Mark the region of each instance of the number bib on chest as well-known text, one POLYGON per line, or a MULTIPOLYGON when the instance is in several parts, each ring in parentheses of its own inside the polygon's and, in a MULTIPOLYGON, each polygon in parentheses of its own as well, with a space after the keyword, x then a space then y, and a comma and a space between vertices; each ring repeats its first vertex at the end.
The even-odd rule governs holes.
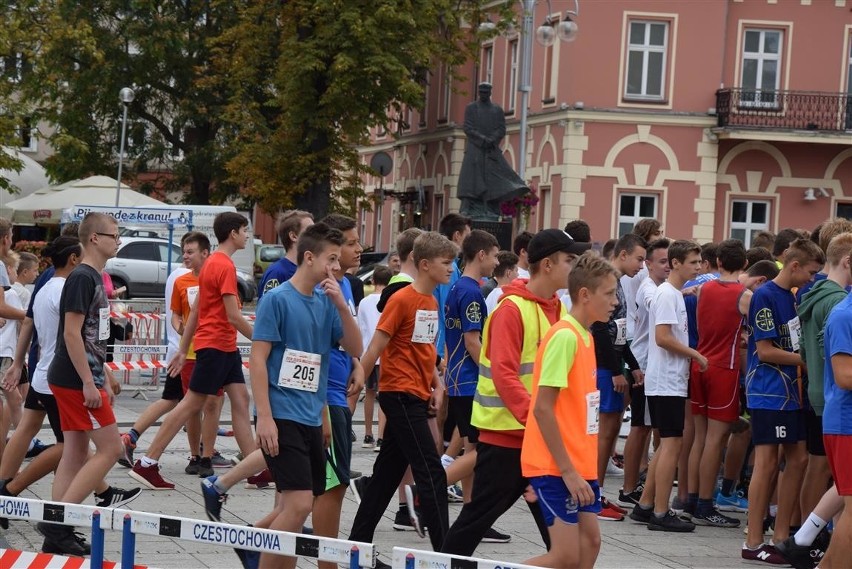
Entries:
POLYGON ((424 343, 429 344, 433 343, 437 335, 438 321, 438 312, 430 310, 417 310, 415 320, 415 324, 413 333, 411 339, 412 343, 424 343))
POLYGON ((800 320, 798 316, 790 320, 787 324, 791 341, 792 349, 794 351, 799 351, 800 347, 800 343, 801 327, 800 320))
POLYGON ((614 321, 616 325, 616 337, 614 343, 616 345, 625 345, 627 336, 627 318, 619 318, 614 321))
POLYGON ((193 306, 198 296, 199 290, 199 286, 190 286, 192 287, 187 287, 186 291, 187 295, 187 299, 190 309, 193 306))
POLYGON ((278 380, 278 386, 312 392, 318 392, 321 363, 321 355, 287 348, 285 351, 278 380))
POLYGON ((598 434, 599 430, 600 391, 594 391, 586 395, 587 413, 586 420, 587 418, 586 433, 589 434, 598 434))
POLYGON ((110 333, 110 310, 107 306, 107 308, 99 308, 98 334, 98 340, 108 340, 110 333))

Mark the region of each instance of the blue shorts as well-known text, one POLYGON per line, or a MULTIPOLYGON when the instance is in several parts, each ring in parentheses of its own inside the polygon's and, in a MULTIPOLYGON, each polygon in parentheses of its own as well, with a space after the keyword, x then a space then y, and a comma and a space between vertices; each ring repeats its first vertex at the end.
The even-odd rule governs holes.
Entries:
POLYGON ((547 526, 552 526, 557 518, 567 524, 576 525, 579 521, 578 513, 583 512, 597 514, 601 512, 600 490, 597 480, 588 480, 596 498, 590 505, 580 506, 571 496, 562 478, 557 476, 540 476, 529 478, 530 483, 535 491, 541 511, 547 526))
POLYGON ((624 395, 616 392, 613 385, 613 373, 609 370, 597 369, 597 386, 600 393, 600 407, 599 411, 602 413, 621 413, 624 408, 624 395))
POLYGON ((801 410, 785 411, 758 409, 750 409, 752 437, 753 445, 780 444, 794 444, 807 439, 806 416, 801 410))

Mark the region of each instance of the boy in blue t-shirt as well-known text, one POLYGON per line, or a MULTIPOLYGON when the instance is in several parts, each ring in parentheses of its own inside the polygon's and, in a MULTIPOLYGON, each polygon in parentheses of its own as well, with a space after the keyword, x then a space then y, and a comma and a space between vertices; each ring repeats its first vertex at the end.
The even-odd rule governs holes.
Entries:
POLYGON ((747 405, 751 415, 752 438, 755 449, 754 469, 749 490, 748 534, 741 553, 743 559, 783 563, 783 559, 773 546, 763 542, 763 523, 778 462, 778 446, 783 445, 786 464, 785 474, 778 489, 778 507, 774 530, 773 543, 780 543, 788 537, 791 516, 798 497, 807 456, 804 442, 806 438, 805 415, 802 411, 802 388, 798 368, 803 364, 799 351, 801 329, 792 289, 800 287, 812 280, 826 260, 823 251, 811 240, 797 239, 788 248, 784 267, 774 280, 765 284, 754 293, 749 307, 747 370, 745 381, 747 405))
MULTIPOLYGON (((254 525, 258 527, 298 533, 312 508, 315 498, 325 492, 326 482, 325 452, 331 433, 326 407, 330 353, 339 345, 355 358, 361 355, 362 343, 359 328, 349 309, 333 272, 339 268, 339 258, 344 238, 340 231, 319 223, 304 230, 297 243, 298 269, 290 280, 265 294, 258 308, 250 359, 251 380, 257 419, 256 429, 257 439, 280 496, 272 512, 254 525)), ((273 556, 264 552, 260 559, 260 567, 295 567, 296 558, 273 556)))
POLYGON ((268 267, 262 276, 258 285, 258 303, 264 294, 290 279, 295 273, 297 269, 296 259, 297 255, 297 250, 296 246, 298 238, 302 231, 311 226, 314 222, 312 214, 301 210, 290 210, 283 213, 278 224, 278 230, 279 238, 285 250, 285 255, 268 267))
POLYGON ((465 502, 470 501, 473 469, 476 455, 475 450, 479 432, 471 424, 472 406, 478 380, 481 345, 481 336, 487 312, 485 301, 479 285, 481 279, 492 274, 497 265, 498 242, 494 236, 482 230, 473 230, 462 242, 462 253, 465 265, 462 277, 452 286, 445 304, 445 323, 448 360, 445 378, 448 398, 448 421, 456 426, 464 445, 464 456, 453 462, 448 469, 448 481, 460 478, 463 484, 465 502))

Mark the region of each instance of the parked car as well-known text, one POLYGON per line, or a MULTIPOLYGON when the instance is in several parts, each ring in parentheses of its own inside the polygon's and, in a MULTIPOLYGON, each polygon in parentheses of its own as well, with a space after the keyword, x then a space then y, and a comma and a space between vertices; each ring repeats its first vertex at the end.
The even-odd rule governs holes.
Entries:
POLYGON ((271 264, 279 260, 285 255, 286 251, 282 245, 262 244, 255 245, 254 278, 259 281, 263 274, 271 264))
MULTIPOLYGON (((140 297, 158 298, 164 297, 166 280, 169 274, 168 256, 170 245, 172 250, 171 271, 182 264, 182 252, 178 243, 171 243, 166 239, 151 237, 122 237, 116 256, 107 261, 105 269, 112 279, 115 288, 126 287, 125 297, 129 298, 140 297)), ((243 303, 251 302, 256 297, 256 286, 252 276, 237 269, 238 290, 243 303)))

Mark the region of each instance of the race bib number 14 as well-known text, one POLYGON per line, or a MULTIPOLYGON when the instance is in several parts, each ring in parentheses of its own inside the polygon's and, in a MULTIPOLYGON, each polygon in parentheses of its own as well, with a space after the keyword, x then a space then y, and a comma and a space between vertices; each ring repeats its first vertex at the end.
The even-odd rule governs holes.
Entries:
POLYGON ((437 335, 438 325, 438 312, 431 310, 417 310, 415 320, 415 324, 413 333, 411 339, 412 343, 424 343, 429 344, 433 343, 437 335))

